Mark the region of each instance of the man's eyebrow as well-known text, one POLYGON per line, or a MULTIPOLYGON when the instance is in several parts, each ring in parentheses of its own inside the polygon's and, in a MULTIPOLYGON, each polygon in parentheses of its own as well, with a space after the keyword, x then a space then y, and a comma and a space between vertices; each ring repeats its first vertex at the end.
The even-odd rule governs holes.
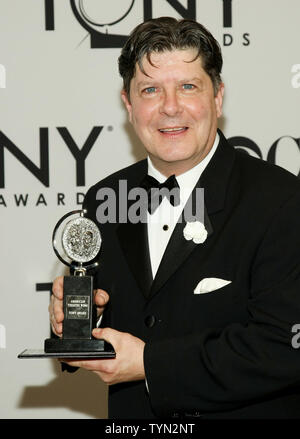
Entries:
POLYGON ((157 81, 155 81, 151 78, 148 79, 150 80, 142 81, 141 81, 137 83, 137 87, 149 86, 149 84, 157 83, 157 81))
POLYGON ((183 83, 198 82, 203 83, 203 80, 199 77, 194 77, 192 78, 185 78, 180 80, 180 81, 178 82, 183 83))
MULTIPOLYGON (((141 87, 158 84, 159 82, 159 81, 153 78, 149 77, 149 80, 146 80, 140 81, 137 83, 137 87, 141 87)), ((199 77, 194 77, 192 78, 184 78, 177 81, 179 83, 185 83, 196 82, 203 83, 203 80, 199 77)))

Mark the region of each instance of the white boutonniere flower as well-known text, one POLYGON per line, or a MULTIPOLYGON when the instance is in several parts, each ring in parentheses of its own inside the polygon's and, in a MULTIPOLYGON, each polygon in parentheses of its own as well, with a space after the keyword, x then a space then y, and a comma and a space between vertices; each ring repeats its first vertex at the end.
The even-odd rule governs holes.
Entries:
POLYGON ((208 234, 206 229, 203 223, 199 221, 194 221, 192 222, 187 222, 187 223, 183 231, 184 238, 187 240, 193 240, 194 243, 197 244, 203 243, 206 239, 208 234))

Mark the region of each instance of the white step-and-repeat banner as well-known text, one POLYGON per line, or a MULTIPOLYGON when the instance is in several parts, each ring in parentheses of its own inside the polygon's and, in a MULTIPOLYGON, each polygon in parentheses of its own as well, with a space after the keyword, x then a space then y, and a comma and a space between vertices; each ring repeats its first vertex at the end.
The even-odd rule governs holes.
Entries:
POLYGON ((117 71, 117 60, 121 47, 132 28, 145 19, 165 15, 197 19, 211 30, 223 48, 225 93, 224 114, 220 126, 236 147, 244 148, 249 154, 279 165, 298 175, 300 160, 300 0, 4 0, 0 0, 0 254, 1 261, 0 292, 0 418, 105 418, 107 414, 107 389, 95 374, 82 370, 73 374, 61 373, 57 360, 19 360, 16 355, 26 347, 41 347, 50 333, 48 316, 49 286, 56 276, 64 273, 64 267, 56 258, 51 246, 51 237, 54 225, 60 217, 69 211, 79 208, 88 187, 107 175, 144 157, 145 153, 129 125, 120 97, 122 83, 117 71))

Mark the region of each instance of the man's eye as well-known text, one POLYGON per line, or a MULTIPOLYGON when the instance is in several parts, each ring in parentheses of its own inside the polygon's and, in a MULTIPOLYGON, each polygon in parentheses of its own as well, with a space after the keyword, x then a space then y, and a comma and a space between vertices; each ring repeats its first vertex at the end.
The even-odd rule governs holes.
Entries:
POLYGON ((192 84, 183 84, 183 88, 186 90, 190 90, 194 89, 194 85, 192 84))
POLYGON ((144 91, 146 94, 150 94, 155 92, 156 91, 156 87, 148 87, 144 89, 144 91))

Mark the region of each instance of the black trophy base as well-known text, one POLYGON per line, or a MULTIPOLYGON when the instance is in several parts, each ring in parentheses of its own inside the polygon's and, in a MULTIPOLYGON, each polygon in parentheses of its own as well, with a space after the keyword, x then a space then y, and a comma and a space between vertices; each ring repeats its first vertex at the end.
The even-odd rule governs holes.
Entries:
POLYGON ((50 338, 45 340, 44 345, 44 349, 46 353, 57 352, 103 352, 107 350, 111 352, 115 352, 114 351, 113 347, 108 343, 103 340, 95 339, 66 339, 54 338, 50 338))
POLYGON ((95 352, 59 352, 47 353, 42 349, 26 349, 18 355, 18 359, 34 359, 53 358, 68 359, 66 358, 81 359, 95 359, 97 358, 102 359, 111 358, 115 358, 115 353, 107 351, 99 352, 101 351, 95 352))
POLYGON ((51 338, 45 340, 44 349, 26 349, 17 356, 21 359, 26 358, 77 358, 75 359, 84 358, 115 358, 116 354, 112 346, 104 340, 92 339, 85 340, 59 339, 51 338))
POLYGON ((50 338, 45 340, 44 345, 44 349, 45 353, 59 353, 57 354, 66 353, 72 354, 75 358, 77 353, 101 354, 101 356, 111 358, 115 356, 115 352, 111 344, 107 343, 105 340, 93 339, 70 339, 50 338))

